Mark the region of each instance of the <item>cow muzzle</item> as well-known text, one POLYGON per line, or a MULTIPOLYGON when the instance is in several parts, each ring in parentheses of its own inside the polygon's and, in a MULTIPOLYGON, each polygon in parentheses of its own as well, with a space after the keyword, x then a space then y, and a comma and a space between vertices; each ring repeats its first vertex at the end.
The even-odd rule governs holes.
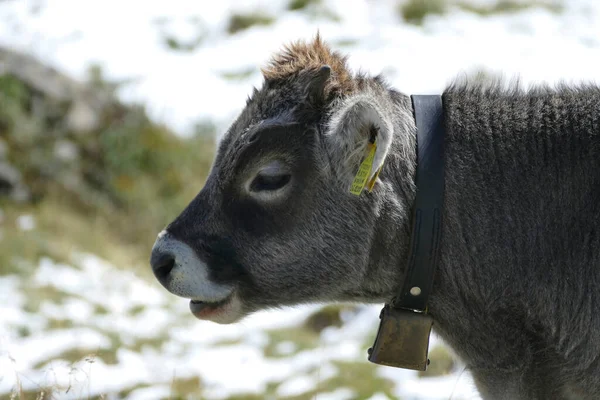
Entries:
POLYGON ((210 280, 208 265, 200 259, 194 250, 187 244, 175 238, 167 231, 162 231, 158 236, 151 253, 150 263, 154 274, 160 283, 171 293, 178 296, 190 299, 196 302, 215 303, 224 302, 232 293, 234 289, 230 286, 217 283, 210 280))

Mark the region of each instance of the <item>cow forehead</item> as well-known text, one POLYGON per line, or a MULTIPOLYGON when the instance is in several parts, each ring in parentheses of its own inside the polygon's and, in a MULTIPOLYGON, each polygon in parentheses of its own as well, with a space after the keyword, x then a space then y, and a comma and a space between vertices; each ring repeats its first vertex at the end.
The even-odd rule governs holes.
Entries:
POLYGON ((220 180, 228 180, 247 167, 250 168, 254 161, 259 160, 266 156, 271 156, 273 151, 288 159, 292 159, 285 154, 297 152, 299 146, 304 146, 307 139, 305 134, 311 129, 310 125, 301 123, 290 118, 277 118, 264 119, 247 127, 239 132, 231 132, 231 137, 222 139, 226 142, 221 145, 215 163, 215 168, 220 180))

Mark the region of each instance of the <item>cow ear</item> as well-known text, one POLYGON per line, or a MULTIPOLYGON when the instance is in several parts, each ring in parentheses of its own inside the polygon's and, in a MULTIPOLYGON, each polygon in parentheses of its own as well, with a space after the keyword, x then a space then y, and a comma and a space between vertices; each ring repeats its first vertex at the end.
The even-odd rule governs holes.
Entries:
POLYGON ((331 76, 331 67, 327 65, 324 65, 314 72, 310 73, 309 81, 307 85, 307 92, 306 92, 308 103, 315 105, 322 105, 325 101, 325 89, 327 82, 331 76))
POLYGON ((368 172, 368 182, 374 178, 384 163, 392 141, 393 133, 393 126, 391 113, 384 108, 375 98, 366 94, 359 94, 346 99, 339 110, 332 115, 326 135, 326 140, 334 167, 343 183, 347 185, 351 185, 360 168, 364 168, 361 164, 368 156, 373 147, 368 144, 374 144, 375 148, 368 172))

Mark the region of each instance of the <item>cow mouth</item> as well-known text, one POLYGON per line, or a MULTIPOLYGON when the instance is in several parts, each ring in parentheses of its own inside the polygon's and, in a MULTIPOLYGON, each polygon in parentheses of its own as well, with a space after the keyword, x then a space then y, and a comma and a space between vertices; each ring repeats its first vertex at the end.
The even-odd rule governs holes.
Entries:
POLYGON ((211 319, 219 314, 227 312, 229 306, 231 302, 232 296, 228 296, 228 297, 220 301, 214 302, 210 302, 198 300, 190 300, 189 306, 192 313, 195 317, 202 320, 211 319))

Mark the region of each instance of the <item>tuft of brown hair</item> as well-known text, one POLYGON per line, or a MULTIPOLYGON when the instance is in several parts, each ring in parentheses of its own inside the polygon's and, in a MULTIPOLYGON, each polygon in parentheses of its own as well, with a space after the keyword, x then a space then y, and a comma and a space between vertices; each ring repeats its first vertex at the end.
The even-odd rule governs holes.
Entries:
POLYGON ((333 96, 348 94, 355 90, 355 83, 351 73, 346 65, 347 57, 335 51, 332 51, 328 45, 322 41, 318 32, 313 41, 309 43, 300 40, 284 46, 283 50, 273 56, 266 66, 261 69, 264 78, 269 81, 283 80, 288 79, 303 73, 316 73, 322 66, 327 65, 331 68, 331 76, 327 81, 324 88, 324 94, 326 98, 333 96))

